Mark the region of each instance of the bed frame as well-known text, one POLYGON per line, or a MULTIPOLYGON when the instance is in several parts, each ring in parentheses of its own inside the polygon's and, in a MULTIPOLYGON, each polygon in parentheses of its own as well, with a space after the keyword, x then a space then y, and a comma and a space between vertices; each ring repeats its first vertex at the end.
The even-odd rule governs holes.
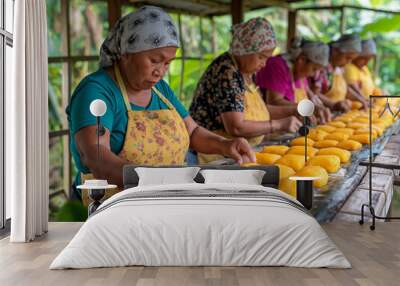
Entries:
MULTIPOLYGON (((372 223, 370 226, 370 230, 375 230, 375 219, 381 219, 385 221, 396 220, 400 220, 400 217, 394 217, 388 216, 384 217, 376 215, 374 207, 372 203, 372 192, 373 190, 372 185, 373 173, 372 168, 375 167, 394 170, 400 170, 400 165, 377 163, 373 162, 374 158, 372 143, 369 147, 369 162, 361 162, 360 165, 364 165, 368 166, 369 174, 369 199, 368 203, 364 203, 361 208, 361 217, 359 221, 360 226, 364 224, 364 209, 367 208, 370 212, 372 219, 372 223)), ((389 102, 389 98, 400 98, 400 95, 385 95, 379 96, 369 95, 369 106, 371 107, 369 110, 369 136, 370 142, 372 142, 372 113, 373 99, 378 98, 386 98, 387 101, 383 111, 379 116, 380 117, 388 110, 391 114, 394 119, 400 114, 400 106, 397 107, 397 110, 392 111, 389 102)))
MULTIPOLYGON (((203 170, 207 169, 230 170, 246 170, 250 169, 257 170, 262 170, 266 172, 264 176, 262 181, 262 185, 267 187, 278 188, 279 184, 279 168, 276 166, 269 166, 265 165, 246 167, 227 165, 196 165, 203 170)), ((151 166, 129 165, 125 165, 123 169, 123 181, 124 189, 135 187, 138 185, 139 178, 135 170, 136 167, 143 167, 156 168, 160 167, 167 168, 175 168, 178 166, 151 166)), ((198 183, 204 183, 204 179, 200 173, 193 179, 198 183)), ((183 167, 188 167, 186 166, 180 166, 183 167)))

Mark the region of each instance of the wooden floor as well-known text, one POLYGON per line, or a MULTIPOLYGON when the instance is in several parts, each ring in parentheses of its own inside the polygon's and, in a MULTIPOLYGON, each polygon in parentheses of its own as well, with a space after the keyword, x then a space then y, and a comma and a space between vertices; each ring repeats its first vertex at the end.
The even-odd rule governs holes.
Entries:
POLYGON ((82 270, 48 270, 49 264, 73 236, 80 227, 81 223, 50 223, 50 231, 46 236, 28 244, 10 244, 7 237, 0 241, 0 285, 5 286, 30 285, 66 285, 70 286, 97 285, 138 285, 142 286, 159 285, 175 286, 184 285, 225 285, 229 286, 240 285, 250 286, 275 285, 378 285, 386 286, 400 285, 400 223, 396 222, 379 223, 374 233, 369 230, 368 225, 361 226, 354 223, 336 223, 324 225, 324 228, 351 262, 354 268, 347 270, 323 269, 305 269, 281 267, 166 267, 139 267, 109 268, 82 270))

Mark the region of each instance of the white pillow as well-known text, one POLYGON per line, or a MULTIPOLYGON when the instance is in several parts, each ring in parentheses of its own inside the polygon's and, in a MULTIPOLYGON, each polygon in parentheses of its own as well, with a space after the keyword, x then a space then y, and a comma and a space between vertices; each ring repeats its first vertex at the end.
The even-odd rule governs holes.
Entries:
POLYGON ((139 179, 138 185, 141 186, 155 185, 176 184, 195 183, 194 179, 201 168, 197 167, 188 167, 166 168, 156 168, 138 167, 134 169, 138 175, 139 179))
POLYGON ((264 176, 266 172, 261 170, 221 170, 209 169, 200 171, 205 180, 205 183, 231 183, 240 184, 257 185, 261 185, 264 176))

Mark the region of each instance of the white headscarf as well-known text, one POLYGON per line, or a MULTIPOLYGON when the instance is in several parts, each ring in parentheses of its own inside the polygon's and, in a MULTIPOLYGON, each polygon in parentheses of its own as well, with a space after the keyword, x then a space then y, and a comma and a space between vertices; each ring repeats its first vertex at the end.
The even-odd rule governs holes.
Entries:
POLYGON ((361 54, 359 55, 366 56, 372 56, 376 55, 377 51, 376 44, 374 40, 372 39, 367 39, 369 40, 364 40, 361 42, 362 48, 361 54))
POLYGON ((301 38, 295 38, 292 42, 291 46, 288 52, 290 56, 291 60, 295 60, 300 54, 304 54, 307 59, 316 64, 323 66, 327 66, 329 62, 329 46, 321 42, 305 40, 301 38))
POLYGON ((118 21, 103 43, 100 50, 100 62, 99 64, 101 68, 112 66, 124 54, 140 52, 157 48, 173 46, 174 47, 179 47, 179 42, 177 30, 170 16, 165 11, 158 7, 152 6, 143 6, 138 10, 125 16, 118 21))
POLYGON ((344 35, 343 35, 337 40, 333 42, 331 42, 331 46, 335 48, 338 48, 341 52, 345 53, 349 53, 353 52, 360 53, 361 51, 361 40, 358 34, 346 34, 344 35))

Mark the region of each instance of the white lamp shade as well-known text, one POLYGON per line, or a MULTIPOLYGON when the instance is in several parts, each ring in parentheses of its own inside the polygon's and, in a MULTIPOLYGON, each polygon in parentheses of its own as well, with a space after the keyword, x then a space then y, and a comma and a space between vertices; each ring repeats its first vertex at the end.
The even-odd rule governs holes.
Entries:
POLYGON ((94 116, 98 117, 102 116, 106 113, 107 109, 107 107, 104 101, 99 99, 95 99, 97 100, 93 100, 90 105, 90 111, 94 116))
POLYGON ((303 99, 298 103, 297 110, 300 115, 304 117, 308 116, 312 116, 314 112, 314 105, 312 101, 308 99, 303 99))

